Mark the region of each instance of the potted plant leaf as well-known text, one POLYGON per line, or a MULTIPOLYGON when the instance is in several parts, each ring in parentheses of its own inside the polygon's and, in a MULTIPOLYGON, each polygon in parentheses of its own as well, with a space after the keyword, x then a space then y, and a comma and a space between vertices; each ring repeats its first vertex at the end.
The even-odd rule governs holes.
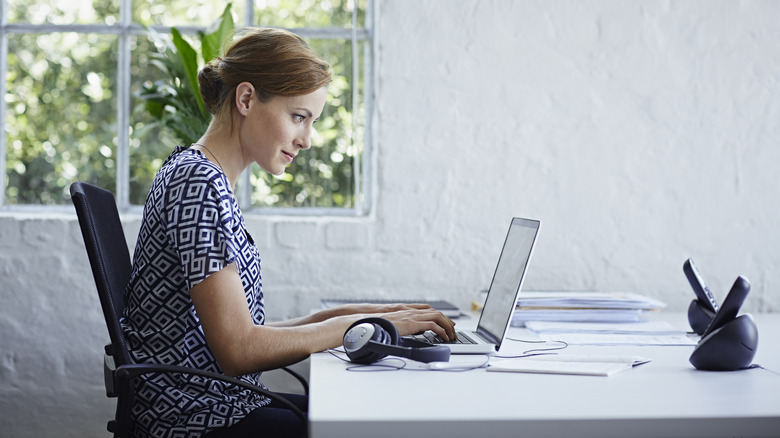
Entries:
POLYGON ((185 39, 179 29, 172 27, 170 40, 152 29, 148 29, 149 37, 161 51, 151 55, 151 64, 163 72, 165 79, 144 82, 135 97, 143 101, 143 110, 153 117, 155 123, 169 129, 182 144, 190 144, 196 141, 206 130, 211 120, 210 114, 206 111, 199 92, 197 77, 200 66, 219 56, 221 51, 234 32, 234 22, 231 12, 232 3, 228 3, 220 17, 210 24, 205 31, 196 32, 200 41, 200 53, 185 39))

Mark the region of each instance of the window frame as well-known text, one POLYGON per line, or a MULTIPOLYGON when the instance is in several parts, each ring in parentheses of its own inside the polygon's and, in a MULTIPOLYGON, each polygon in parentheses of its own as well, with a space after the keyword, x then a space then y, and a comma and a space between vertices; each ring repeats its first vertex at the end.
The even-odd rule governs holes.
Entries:
MULTIPOLYGON (((374 0, 366 0, 365 23, 358 29, 357 14, 353 12, 351 28, 285 28, 306 39, 344 39, 352 43, 352 81, 356 81, 362 67, 363 74, 363 88, 352 87, 353 115, 361 93, 364 110, 363 122, 363 152, 354 156, 353 171, 355 183, 353 189, 355 204, 351 207, 255 207, 251 205, 250 176, 249 169, 241 175, 236 195, 246 214, 262 215, 317 216, 368 216, 372 204, 371 193, 373 145, 372 130, 374 86, 374 64, 376 44, 374 35, 375 19, 374 0), (359 44, 366 41, 362 66, 360 62, 359 44)), ((44 33, 65 32, 118 35, 117 96, 116 192, 114 193, 120 212, 141 213, 143 206, 129 204, 129 173, 131 94, 131 64, 130 39, 135 36, 144 35, 147 31, 142 25, 131 22, 131 0, 120 0, 119 21, 115 24, 54 24, 8 23, 8 0, 0 0, 0 78, 0 96, 4 97, 0 109, 0 122, 5 126, 7 107, 5 102, 8 65, 8 35, 15 33, 44 33)), ((0 211, 12 211, 39 213, 67 211, 68 207, 61 205, 6 204, 6 160, 7 140, 4 134, 0 139, 0 211)), ((256 27, 254 10, 255 0, 244 0, 245 10, 243 20, 235 24, 244 27, 256 27)), ((200 30, 204 30, 206 26, 174 26, 186 35, 193 36, 200 30)), ((160 33, 170 34, 171 26, 154 25, 149 27, 160 33)), ((353 117, 352 133, 358 132, 358 119, 353 117)), ((353 137, 350 141, 355 145, 357 139, 353 137)))

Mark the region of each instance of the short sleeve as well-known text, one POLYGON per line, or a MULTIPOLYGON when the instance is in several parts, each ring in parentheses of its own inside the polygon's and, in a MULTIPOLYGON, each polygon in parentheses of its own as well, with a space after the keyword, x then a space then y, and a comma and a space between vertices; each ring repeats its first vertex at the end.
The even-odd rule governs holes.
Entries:
POLYGON ((232 196, 225 184, 225 179, 210 166, 181 166, 173 177, 167 196, 166 204, 167 234, 173 248, 176 248, 186 284, 189 290, 212 274, 217 272, 235 261, 236 256, 230 243, 233 239, 237 220, 232 207, 232 196))

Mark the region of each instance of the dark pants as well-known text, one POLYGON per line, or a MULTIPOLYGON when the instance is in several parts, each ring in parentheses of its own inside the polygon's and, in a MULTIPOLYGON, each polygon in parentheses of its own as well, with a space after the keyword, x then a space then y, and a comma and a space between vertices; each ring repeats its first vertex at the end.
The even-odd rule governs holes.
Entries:
MULTIPOLYGON (((261 438, 265 437, 284 438, 299 438, 303 436, 303 426, 299 417, 279 402, 273 401, 269 405, 255 409, 233 426, 208 433, 205 438, 261 438)), ((308 414, 308 396, 293 394, 280 394, 291 402, 305 413, 308 414)))

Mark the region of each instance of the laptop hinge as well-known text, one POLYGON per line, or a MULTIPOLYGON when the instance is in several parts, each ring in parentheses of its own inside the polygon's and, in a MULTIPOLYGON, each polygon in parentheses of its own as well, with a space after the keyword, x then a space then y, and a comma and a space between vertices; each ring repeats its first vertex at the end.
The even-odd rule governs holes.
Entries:
POLYGON ((501 343, 501 339, 493 335, 488 331, 478 327, 475 333, 480 336, 485 342, 496 345, 496 350, 501 343))

